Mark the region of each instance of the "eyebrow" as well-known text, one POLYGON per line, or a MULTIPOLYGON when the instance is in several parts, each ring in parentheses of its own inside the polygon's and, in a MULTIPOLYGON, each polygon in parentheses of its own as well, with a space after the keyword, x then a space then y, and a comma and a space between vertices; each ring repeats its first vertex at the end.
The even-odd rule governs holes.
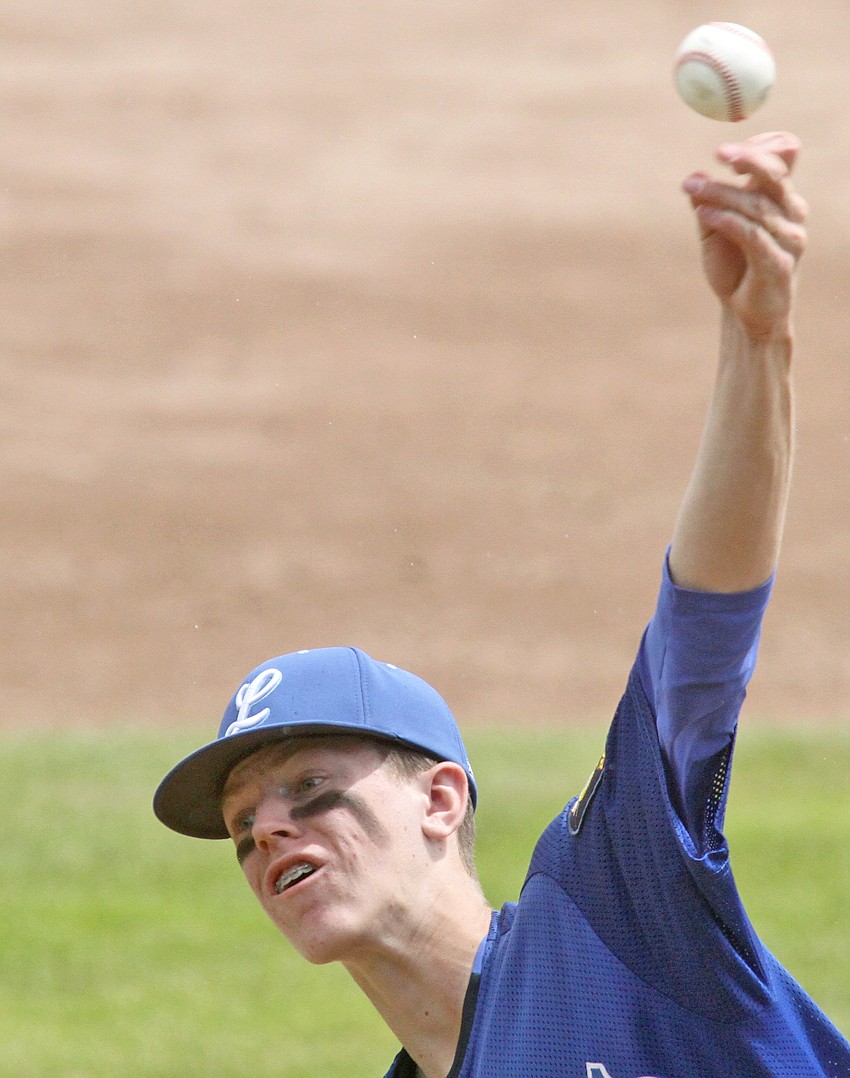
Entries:
POLYGON ((228 775, 224 783, 219 800, 223 813, 225 802, 229 799, 238 799, 242 795, 244 790, 252 781, 250 776, 240 776, 235 774, 239 769, 240 764, 237 764, 228 775))
MULTIPOLYGON (((250 774, 240 776, 238 773, 242 767, 252 757, 248 756, 236 763, 225 780, 219 799, 219 803, 224 821, 230 832, 231 828, 228 824, 228 817, 233 817, 234 821, 249 814, 244 806, 236 805, 235 809, 229 813, 226 808, 227 801, 238 802, 243 795, 246 788, 250 785, 252 780, 250 774)), ((291 754, 288 754, 282 762, 286 762, 291 754)))
MULTIPOLYGON (((266 746, 266 750, 274 748, 278 750, 270 754, 269 762, 262 767, 276 767, 287 763, 300 752, 314 748, 319 739, 332 740, 322 735, 311 737, 293 738, 289 741, 276 743, 266 746)), ((222 806, 226 799, 240 796, 245 787, 251 783, 249 761, 252 761, 256 754, 250 754, 234 764, 225 780, 220 799, 222 806), (238 774, 244 770, 248 772, 247 776, 238 774)), ((257 753, 263 753, 265 749, 260 749, 257 753)))
POLYGON ((238 796, 244 788, 246 784, 244 780, 233 778, 232 771, 227 777, 221 789, 219 800, 222 807, 228 798, 233 798, 238 796))

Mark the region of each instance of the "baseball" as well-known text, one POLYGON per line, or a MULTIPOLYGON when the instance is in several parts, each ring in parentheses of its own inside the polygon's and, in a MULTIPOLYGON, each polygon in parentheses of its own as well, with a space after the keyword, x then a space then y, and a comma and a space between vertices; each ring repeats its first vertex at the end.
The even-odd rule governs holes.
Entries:
POLYGON ((675 79, 678 92, 687 105, 702 115, 715 120, 737 122, 747 118, 764 103, 775 80, 775 63, 768 45, 758 34, 739 24, 728 22, 713 22, 698 27, 683 39, 676 54, 675 79))

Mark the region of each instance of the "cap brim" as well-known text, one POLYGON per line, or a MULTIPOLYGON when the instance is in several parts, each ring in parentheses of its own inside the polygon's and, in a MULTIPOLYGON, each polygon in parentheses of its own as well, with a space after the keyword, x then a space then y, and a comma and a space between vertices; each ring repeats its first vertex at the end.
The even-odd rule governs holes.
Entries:
MULTIPOLYGON (((221 800, 227 778, 235 765, 265 745, 293 738, 339 734, 363 734, 362 727, 322 724, 259 727, 210 743, 194 752, 179 763, 165 776, 154 794, 153 809, 158 819, 173 831, 192 837, 211 839, 222 839, 230 837, 221 810, 221 800)), ((380 740, 393 740, 370 732, 368 736, 380 740)))

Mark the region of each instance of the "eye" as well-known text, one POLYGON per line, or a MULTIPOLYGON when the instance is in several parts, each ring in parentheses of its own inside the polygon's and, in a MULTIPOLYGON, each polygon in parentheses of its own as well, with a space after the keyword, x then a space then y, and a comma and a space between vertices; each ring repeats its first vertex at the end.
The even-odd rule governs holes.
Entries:
POLYGON ((253 828, 255 817, 253 813, 244 812, 246 813, 238 813, 229 819, 225 815, 225 822, 229 833, 234 842, 238 843, 241 837, 251 832, 253 828))
POLYGON ((310 775, 302 778, 299 782, 296 789, 298 794, 304 795, 308 795, 318 788, 323 783, 324 779, 321 775, 310 775))
POLYGON ((236 817, 232 820, 229 827, 231 835, 236 847, 236 856, 239 864, 242 865, 248 855, 254 851, 256 847, 252 832, 255 818, 254 814, 247 814, 236 817))

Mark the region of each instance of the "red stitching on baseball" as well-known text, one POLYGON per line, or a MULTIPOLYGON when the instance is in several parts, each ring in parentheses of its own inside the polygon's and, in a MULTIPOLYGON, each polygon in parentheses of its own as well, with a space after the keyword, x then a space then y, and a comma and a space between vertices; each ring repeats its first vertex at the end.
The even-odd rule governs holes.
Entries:
POLYGON ((713 22, 708 25, 724 30, 724 31, 743 38, 749 42, 758 46, 770 55, 772 55, 771 51, 765 40, 756 33, 741 25, 727 22, 713 22))
POLYGON ((745 119, 745 115, 741 90, 733 71, 724 63, 712 54, 707 52, 694 50, 681 55, 678 62, 680 66, 688 62, 700 62, 705 64, 718 74, 723 85, 726 96, 729 122, 737 122, 745 119))

